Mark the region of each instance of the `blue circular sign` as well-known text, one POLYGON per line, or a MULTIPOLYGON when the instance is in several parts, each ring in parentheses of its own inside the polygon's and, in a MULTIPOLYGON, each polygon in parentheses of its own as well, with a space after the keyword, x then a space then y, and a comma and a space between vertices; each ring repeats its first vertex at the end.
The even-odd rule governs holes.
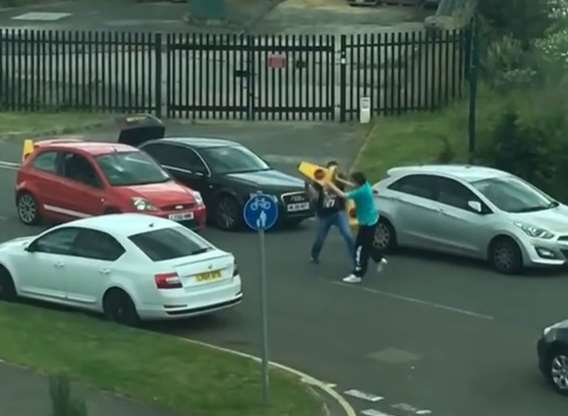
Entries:
POLYGON ((244 219, 247 226, 253 230, 267 230, 273 227, 276 223, 278 219, 278 199, 274 196, 259 192, 255 194, 252 194, 250 199, 246 203, 243 210, 244 219))

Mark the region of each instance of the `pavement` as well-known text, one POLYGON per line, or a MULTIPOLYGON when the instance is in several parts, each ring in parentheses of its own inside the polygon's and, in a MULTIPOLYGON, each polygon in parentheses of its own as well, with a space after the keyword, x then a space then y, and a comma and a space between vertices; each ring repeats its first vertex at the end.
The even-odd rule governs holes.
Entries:
MULTIPOLYGON (((562 272, 530 272, 523 276, 505 276, 492 272, 485 263, 429 253, 404 250, 389 257, 390 263, 381 276, 372 272, 361 286, 344 286, 339 280, 350 271, 342 240, 337 233, 331 233, 322 253, 320 265, 309 264, 308 255, 315 229, 314 221, 309 221, 297 229, 270 232, 266 236, 268 273, 270 359, 303 371, 334 386, 360 413, 369 416, 403 416, 425 414, 440 416, 508 416, 563 415, 568 413, 568 401, 551 390, 537 370, 536 341, 547 324, 566 318, 568 275, 562 272)), ((168 135, 203 134, 232 137, 271 159, 278 167, 293 173, 297 159, 326 159, 332 156, 343 164, 353 160, 360 144, 360 127, 349 125, 306 123, 220 123, 190 124, 168 123, 168 135)), ((218 246, 235 253, 239 261, 246 298, 239 307, 214 315, 177 322, 148 324, 151 330, 193 338, 253 354, 259 352, 259 283, 258 238, 253 233, 227 233, 209 227, 203 234, 218 246)), ((12 199, 15 170, 0 167, 0 209, 1 240, 37 233, 41 229, 25 227, 17 222, 12 199)), ((0 159, 17 164, 22 144, 14 140, 0 143, 0 159)), ((116 132, 93 132, 95 137, 116 137, 116 132)))
MULTIPOLYGON (((7 416, 34 416, 51 414, 51 401, 49 389, 49 381, 47 377, 39 375, 31 370, 7 364, 0 363, 0 380, 2 380, 0 391, 0 415, 7 416)), ((108 393, 99 392, 78 384, 71 384, 71 396, 76 399, 85 400, 89 416, 172 416, 175 414, 156 407, 151 407, 108 393)))
POLYGON ((234 0, 227 0, 227 21, 216 25, 190 24, 184 20, 190 9, 189 4, 163 1, 151 1, 137 2, 125 0, 72 0, 21 7, 0 9, 0 27, 44 30, 99 30, 108 31, 184 33, 188 32, 237 33, 243 32, 275 34, 342 34, 396 30, 422 30, 424 18, 430 13, 410 7, 350 7, 345 0, 264 0, 260 1, 234 0))

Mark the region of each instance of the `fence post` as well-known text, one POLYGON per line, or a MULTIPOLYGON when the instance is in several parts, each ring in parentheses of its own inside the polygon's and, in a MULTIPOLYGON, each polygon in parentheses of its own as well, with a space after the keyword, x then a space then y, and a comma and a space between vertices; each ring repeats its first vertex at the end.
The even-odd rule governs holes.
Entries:
POLYGON ((346 91, 347 87, 346 82, 346 67, 347 63, 346 56, 346 34, 341 35, 340 52, 340 95, 339 99, 340 103, 340 122, 346 122, 346 91))
POLYGON ((156 103, 155 106, 156 116, 161 119, 162 115, 162 34, 158 32, 155 36, 155 55, 156 63, 155 86, 156 103))
POLYGON ((255 91, 254 50, 255 40, 252 34, 246 37, 246 49, 247 71, 246 70, 247 81, 246 85, 247 91, 247 120, 250 121, 254 120, 254 111, 255 91))

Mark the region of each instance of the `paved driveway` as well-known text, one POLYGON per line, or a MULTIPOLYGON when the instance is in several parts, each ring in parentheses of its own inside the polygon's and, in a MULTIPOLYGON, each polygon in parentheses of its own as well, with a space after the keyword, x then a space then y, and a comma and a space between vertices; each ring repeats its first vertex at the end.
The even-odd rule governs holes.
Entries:
MULTIPOLYGON (((474 416, 487 415, 510 416, 563 415, 568 412, 568 400, 553 393, 537 371, 535 342, 545 324, 567 317, 567 274, 558 273, 531 273, 520 278, 497 275, 480 263, 450 257, 405 251, 391 257, 389 267, 381 277, 372 273, 362 286, 343 286, 338 279, 350 271, 341 238, 333 232, 322 254, 322 263, 316 267, 307 261, 315 223, 309 222, 298 229, 267 234, 271 358, 310 373, 337 386, 338 391, 356 390, 371 395, 362 400, 346 395, 359 411, 376 410, 365 414, 401 416, 428 414, 444 416, 474 416)), ((236 124, 171 126, 170 133, 181 134, 186 132, 234 136, 256 150, 266 154, 283 168, 293 171, 295 160, 334 157, 345 163, 353 158, 358 142, 349 126, 307 124, 289 125, 274 123, 243 127, 236 124)), ((214 316, 174 323, 149 325, 151 329, 193 337, 254 353, 258 351, 259 320, 258 275, 258 239, 251 233, 227 233, 210 228, 204 234, 215 243, 237 254, 244 281, 245 301, 238 308, 214 316)), ((15 221, 12 197, 15 171, 0 167, 0 240, 37 232, 37 228, 26 228, 15 221)), ((2 143, 0 149, 2 157, 16 163, 20 150, 18 144, 2 143)))

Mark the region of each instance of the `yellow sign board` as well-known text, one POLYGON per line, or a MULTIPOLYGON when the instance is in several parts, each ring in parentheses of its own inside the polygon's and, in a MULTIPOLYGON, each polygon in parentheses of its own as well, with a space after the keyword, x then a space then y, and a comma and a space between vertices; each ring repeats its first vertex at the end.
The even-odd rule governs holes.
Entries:
MULTIPOLYGON (((336 167, 329 169, 307 161, 302 161, 298 166, 298 171, 303 175, 312 181, 316 182, 322 186, 334 179, 336 172, 336 167)), ((346 200, 346 211, 348 215, 349 221, 351 227, 356 227, 358 224, 355 213, 355 206, 352 200, 346 200)))
POLYGON ((26 139, 24 142, 22 156, 22 161, 23 161, 33 152, 34 148, 34 143, 32 139, 26 139))

